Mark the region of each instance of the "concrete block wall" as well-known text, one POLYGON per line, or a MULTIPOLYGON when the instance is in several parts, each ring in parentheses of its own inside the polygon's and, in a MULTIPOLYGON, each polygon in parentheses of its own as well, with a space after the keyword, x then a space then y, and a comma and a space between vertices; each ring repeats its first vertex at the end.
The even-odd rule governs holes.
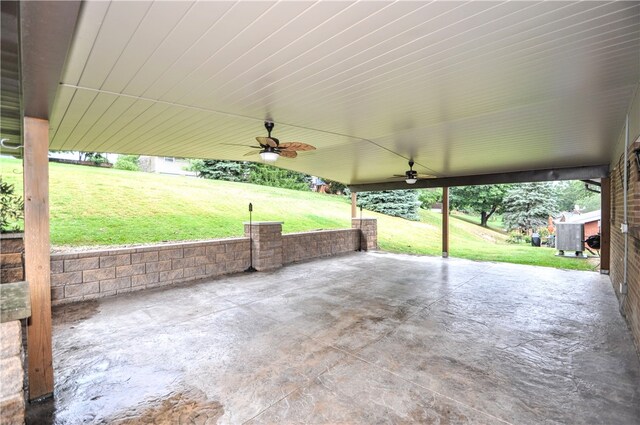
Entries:
POLYGON ((21 234, 3 234, 0 238, 0 283, 8 283, 22 281, 24 280, 23 259, 24 248, 23 239, 23 235, 21 234))
POLYGON ((23 382, 24 374, 22 354, 21 324, 19 320, 0 323, 0 424, 5 425, 20 425, 24 424, 25 401, 24 402, 23 382))
MULTIPOLYGON (((628 221, 629 227, 628 250, 628 293, 624 302, 624 309, 626 317, 635 339, 636 345, 640 353, 640 175, 633 153, 635 149, 640 149, 640 142, 630 145, 629 154, 630 163, 628 179, 628 221)), ((621 300, 620 285, 624 279, 624 235, 620 229, 623 222, 623 161, 621 157, 616 163, 612 164, 610 177, 611 181, 611 254, 610 275, 611 281, 617 296, 621 300)))
POLYGON ((249 238, 236 238, 201 242, 170 244, 103 251, 91 251, 67 254, 51 254, 51 278, 52 304, 58 304, 100 298, 150 288, 244 271, 249 265, 249 238))
POLYGON ((352 218, 352 229, 361 229, 362 245, 362 250, 378 250, 377 237, 377 219, 371 218, 362 218, 364 219, 352 218))
POLYGON ((283 242, 283 263, 288 263, 341 254, 358 250, 358 243, 359 229, 345 229, 343 230, 332 230, 308 232, 287 234, 282 236, 283 242))
MULTIPOLYGON (((356 251, 360 246, 360 220, 352 229, 319 231, 282 235, 282 222, 258 222, 251 225, 245 224, 245 237, 201 242, 170 244, 109 250, 101 250, 51 255, 51 279, 52 305, 101 298, 160 286, 183 283, 189 281, 245 271, 250 265, 250 245, 253 251, 253 267, 259 271, 277 269, 288 263, 356 251)), ((362 249, 377 249, 376 219, 362 219, 362 249)))

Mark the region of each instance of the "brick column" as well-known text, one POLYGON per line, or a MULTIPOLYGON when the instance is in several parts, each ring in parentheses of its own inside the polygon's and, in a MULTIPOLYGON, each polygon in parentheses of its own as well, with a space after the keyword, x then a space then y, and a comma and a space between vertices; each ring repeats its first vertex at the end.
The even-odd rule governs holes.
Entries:
POLYGON ((352 228, 361 230, 362 246, 362 250, 378 250, 377 237, 377 219, 371 218, 362 218, 364 219, 352 218, 352 228))
POLYGON ((2 418, 0 421, 3 424, 24 424, 24 420, 25 406, 23 388, 23 377, 24 373, 22 359, 21 325, 19 320, 13 320, 0 324, 0 379, 2 383, 0 386, 0 414, 2 418))
POLYGON ((282 267, 283 263, 282 234, 282 222, 253 222, 251 234, 249 223, 244 223, 245 237, 252 237, 253 261, 253 266, 256 270, 261 271, 274 269, 282 267))

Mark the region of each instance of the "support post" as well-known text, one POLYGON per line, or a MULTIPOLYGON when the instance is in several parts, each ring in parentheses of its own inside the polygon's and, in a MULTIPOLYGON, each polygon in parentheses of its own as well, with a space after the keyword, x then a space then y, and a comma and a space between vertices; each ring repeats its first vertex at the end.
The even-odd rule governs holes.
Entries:
POLYGON ((353 219, 357 218, 357 192, 352 192, 351 195, 351 218, 353 219))
POLYGON ((611 203, 610 178, 601 178, 601 215, 600 232, 601 236, 600 263, 600 273, 609 275, 610 265, 610 229, 611 219, 610 221, 611 203))
POLYGON ((442 190, 442 253, 442 257, 446 259, 449 255, 449 191, 448 187, 443 187, 442 190))
POLYGON ((50 248, 48 166, 49 124, 47 120, 25 117, 24 122, 24 211, 25 279, 29 282, 30 290, 31 316, 27 322, 27 335, 29 394, 30 400, 51 396, 53 392, 52 340, 50 271, 50 248))

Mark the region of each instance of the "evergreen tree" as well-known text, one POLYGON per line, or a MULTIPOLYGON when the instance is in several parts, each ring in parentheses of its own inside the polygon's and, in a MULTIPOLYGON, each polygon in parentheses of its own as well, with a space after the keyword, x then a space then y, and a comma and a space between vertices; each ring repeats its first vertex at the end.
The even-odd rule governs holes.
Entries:
POLYGON ((555 192, 552 183, 526 183, 512 186, 508 191, 504 200, 504 209, 503 220, 506 226, 510 229, 519 229, 523 231, 534 230, 539 227, 547 224, 548 217, 557 213, 557 204, 555 198, 555 192))
POLYGON ((490 217, 495 213, 500 211, 503 205, 504 198, 510 186, 506 185, 483 185, 479 186, 452 187, 450 191, 450 201, 452 208, 463 210, 468 209, 481 215, 481 225, 487 228, 487 223, 490 217))
POLYGON ((370 210, 393 216, 405 218, 410 220, 419 221, 419 217, 417 211, 420 204, 418 197, 418 192, 414 190, 388 190, 390 191, 366 192, 362 192, 358 193, 357 201, 358 205, 370 210))
POLYGON ((256 163, 251 166, 249 181, 254 184, 298 190, 310 190, 311 176, 294 171, 283 169, 265 164, 258 164, 256 163))
POLYGON ((197 172, 198 176, 204 178, 228 181, 241 182, 248 182, 249 178, 251 165, 247 162, 219 160, 192 160, 191 163, 190 170, 197 172))
POLYGON ((190 171, 196 171, 199 177, 218 180, 241 182, 246 182, 254 184, 298 190, 310 190, 311 177, 306 174, 279 168, 266 164, 238 161, 216 160, 191 160, 190 171))

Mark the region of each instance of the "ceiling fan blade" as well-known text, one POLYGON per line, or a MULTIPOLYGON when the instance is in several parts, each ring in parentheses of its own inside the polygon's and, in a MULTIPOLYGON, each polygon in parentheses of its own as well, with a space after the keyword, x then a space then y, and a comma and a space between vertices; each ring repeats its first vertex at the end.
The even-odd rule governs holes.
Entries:
POLYGON ((274 138, 268 137, 256 137, 256 140, 262 145, 266 146, 277 147, 278 145, 278 140, 274 138))
POLYGON ((288 150, 289 151, 308 151, 315 150, 317 149, 313 146, 308 144, 297 142, 292 142, 288 143, 283 143, 279 145, 279 148, 288 150))
POLYGON ((244 156, 248 156, 257 155, 259 152, 259 150, 255 150, 257 151, 251 151, 243 155, 244 156))
POLYGON ((418 178, 424 178, 422 179, 429 178, 435 178, 435 176, 434 175, 418 174, 418 178))
POLYGON ((283 150, 279 151, 280 156, 287 158, 293 158, 297 157, 297 152, 288 150, 283 150))

